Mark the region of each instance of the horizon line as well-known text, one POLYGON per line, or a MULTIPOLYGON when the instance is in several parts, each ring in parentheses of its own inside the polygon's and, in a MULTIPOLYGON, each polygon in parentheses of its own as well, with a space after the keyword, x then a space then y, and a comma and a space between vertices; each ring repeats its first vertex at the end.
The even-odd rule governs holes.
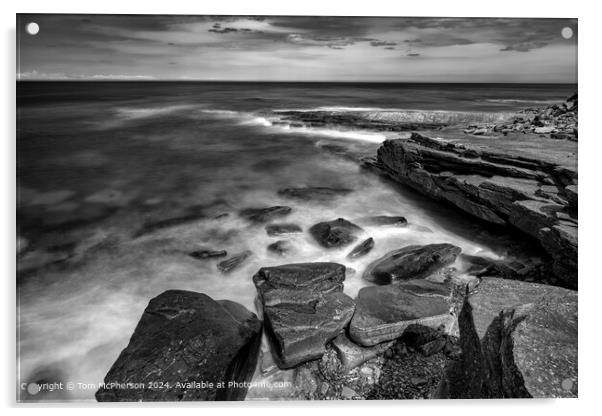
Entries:
POLYGON ((502 82, 500 81, 479 81, 475 82, 459 81, 342 81, 320 80, 221 80, 185 79, 121 79, 117 78, 115 79, 17 79, 16 83, 41 82, 56 82, 75 83, 90 82, 101 83, 112 82, 123 83, 127 82, 144 83, 177 82, 184 83, 188 82, 193 83, 275 83, 322 84, 326 83, 333 84, 498 84, 503 85, 508 84, 525 85, 523 84, 540 85, 578 85, 578 81, 568 82, 541 82, 519 81, 502 82))

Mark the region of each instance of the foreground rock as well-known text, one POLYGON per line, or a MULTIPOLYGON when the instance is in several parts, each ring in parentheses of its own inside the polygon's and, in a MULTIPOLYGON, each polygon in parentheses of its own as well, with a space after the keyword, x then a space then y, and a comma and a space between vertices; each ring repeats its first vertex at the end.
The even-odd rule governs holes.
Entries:
POLYGON ((344 188, 322 187, 300 187, 298 188, 287 188, 279 190, 278 194, 284 197, 307 201, 316 201, 323 202, 333 200, 333 199, 347 195, 353 191, 352 189, 344 188))
POLYGON ((364 346, 372 346, 387 341, 393 340, 403 335, 404 331, 412 325, 420 325, 435 328, 443 327, 445 331, 449 331, 455 320, 454 316, 450 313, 452 308, 452 286, 444 283, 437 283, 419 279, 391 285, 366 287, 361 289, 356 300, 356 309, 349 327, 349 333, 352 340, 357 343, 364 346))
POLYGON ((310 233, 320 245, 326 248, 336 248, 345 246, 350 244, 357 240, 356 234, 363 231, 360 227, 342 218, 340 218, 332 221, 321 222, 312 226, 309 230, 310 233))
POLYGON ((239 214, 242 217, 254 223, 265 223, 277 218, 281 218, 290 214, 293 209, 287 206, 271 206, 273 207, 255 208, 247 208, 240 211, 239 214))
POLYGON ((536 136, 522 137, 510 136, 493 140, 475 137, 449 135, 446 139, 433 139, 414 133, 409 140, 386 140, 379 149, 377 161, 373 165, 393 179, 436 199, 444 200, 485 221, 495 224, 512 226, 536 239, 554 262, 554 273, 568 285, 576 287, 577 269, 577 229, 576 202, 577 182, 576 144, 572 142, 547 140, 536 136))
POLYGON ((474 293, 467 298, 459 317, 462 358, 449 366, 437 396, 444 398, 577 397, 577 292, 556 287, 496 278, 485 278, 474 293))
POLYGON ((206 295, 189 291, 169 290, 151 300, 135 330, 128 345, 121 353, 105 377, 105 386, 96 392, 97 401, 173 401, 196 400, 244 400, 247 388, 233 388, 229 382, 248 383, 255 369, 261 340, 261 321, 241 305, 230 301, 215 301, 206 295), (212 383, 213 387, 194 385, 201 382, 212 383), (118 387, 126 383, 133 383, 132 388, 118 387), (222 382, 225 386, 219 389, 216 384, 222 382), (152 388, 153 384, 162 388, 152 388))
POLYGON ((253 255, 252 251, 247 250, 240 253, 233 255, 232 257, 217 264, 217 267, 222 273, 227 274, 240 267, 253 255))
POLYGON ((345 275, 345 266, 335 263, 301 263, 261 268, 253 278, 262 306, 268 336, 276 362, 280 368, 291 368, 307 361, 319 358, 326 352, 325 345, 343 331, 354 313, 354 301, 342 292, 345 275))
POLYGON ((391 283, 395 281, 421 278, 429 276, 441 268, 453 263, 462 250, 458 247, 450 244, 432 244, 423 246, 413 245, 392 251, 368 265, 362 277, 371 282, 382 285, 391 283))

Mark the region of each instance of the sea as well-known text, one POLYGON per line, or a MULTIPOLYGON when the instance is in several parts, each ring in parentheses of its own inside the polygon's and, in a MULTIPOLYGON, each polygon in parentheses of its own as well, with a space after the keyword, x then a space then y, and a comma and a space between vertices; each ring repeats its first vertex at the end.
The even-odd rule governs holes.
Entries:
POLYGON ((260 267, 299 262, 335 261, 348 266, 344 291, 352 297, 368 283, 361 278, 366 265, 392 250, 413 244, 450 243, 460 246, 464 253, 503 259, 523 243, 519 237, 492 228, 451 207, 433 201, 361 167, 357 155, 375 155, 379 144, 386 139, 407 137, 408 133, 330 123, 318 126, 284 120, 282 112, 324 112, 333 115, 357 114, 373 118, 407 122, 476 123, 502 120, 523 109, 559 103, 576 91, 576 85, 516 84, 244 83, 208 82, 17 82, 17 390, 19 399, 93 401, 96 388, 127 343, 149 300, 169 288, 203 292, 215 299, 230 299, 254 311, 256 292, 251 279, 260 267), (281 222, 296 223, 306 230, 317 222, 343 218, 351 220, 371 215, 403 215, 408 221, 408 227, 365 227, 361 238, 374 237, 375 247, 367 256, 354 260, 345 258, 351 248, 325 250, 306 233, 282 237, 270 237, 262 225, 252 224, 237 215, 243 208, 289 205, 293 212, 281 222), (290 200, 277 192, 283 188, 310 186, 346 188, 353 192, 328 201, 290 200), (254 253, 241 267, 226 275, 218 271, 217 263, 224 258, 199 260, 188 254, 203 249, 226 250, 229 256, 248 250, 254 253), (265 248, 278 239, 289 240, 293 249, 283 257, 265 248), (36 392, 29 384, 59 382, 75 387, 36 392))

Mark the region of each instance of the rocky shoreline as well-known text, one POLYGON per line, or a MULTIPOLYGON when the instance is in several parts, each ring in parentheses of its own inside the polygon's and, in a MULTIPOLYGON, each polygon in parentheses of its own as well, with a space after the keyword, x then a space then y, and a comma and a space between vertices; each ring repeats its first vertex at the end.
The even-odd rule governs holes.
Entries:
MULTIPOLYGON (((299 399, 517 398, 522 397, 577 397, 577 191, 576 144, 572 138, 545 137, 513 129, 494 137, 464 132, 464 126, 448 130, 438 129, 382 143, 376 158, 365 160, 364 165, 391 179, 458 208, 486 223, 499 227, 510 227, 541 245, 548 257, 543 264, 525 264, 464 254, 460 248, 444 241, 434 244, 399 247, 371 263, 361 275, 371 286, 363 287, 354 299, 343 292, 346 278, 352 271, 343 264, 331 262, 297 263, 260 268, 251 278, 256 290, 256 314, 229 300, 215 301, 205 294, 169 289, 150 301, 130 340, 105 377, 104 386, 95 394, 98 401, 147 401, 299 399), (460 262, 470 265, 463 272, 452 266, 460 262)), ((317 223, 305 230, 285 219, 294 208, 286 206, 250 207, 239 212, 239 217, 272 236, 306 233, 324 250, 346 248, 350 259, 367 254, 378 241, 375 235, 359 241, 364 226, 408 227, 404 216, 377 216, 353 219, 338 218, 317 223)), ((350 189, 308 187, 282 189, 278 193, 288 199, 319 203, 354 192, 350 189)), ((198 260, 227 257, 216 266, 224 275, 242 264, 254 253, 247 251, 231 255, 221 250, 191 251, 190 256, 198 260)), ((536 114, 530 124, 562 121, 568 130, 577 110, 576 96, 552 121, 536 114)), ((284 256, 291 247, 285 238, 270 245, 267 249, 284 256)))

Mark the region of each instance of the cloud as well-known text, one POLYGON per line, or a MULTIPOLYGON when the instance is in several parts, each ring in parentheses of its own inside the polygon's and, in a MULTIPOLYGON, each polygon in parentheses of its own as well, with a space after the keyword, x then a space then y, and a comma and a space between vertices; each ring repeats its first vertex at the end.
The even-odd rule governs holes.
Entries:
POLYGON ((523 42, 509 45, 499 50, 502 51, 510 51, 527 52, 533 49, 541 48, 546 46, 549 42, 537 41, 530 42, 523 42))
POLYGON ((394 46, 398 44, 396 42, 382 41, 375 40, 370 42, 370 45, 375 47, 384 46, 394 46))
MULTIPOLYGON (((307 79, 347 79, 370 80, 433 77, 438 70, 444 79, 450 73, 445 68, 455 65, 470 65, 471 72, 493 68, 493 80, 532 70, 534 56, 545 56, 554 80, 574 80, 577 33, 577 19, 405 18, 383 17, 268 16, 95 15, 17 15, 20 55, 19 70, 23 79, 85 79, 99 79, 95 75, 120 79, 140 79, 152 77, 159 79, 307 79), (38 36, 24 36, 22 26, 33 19, 43 28, 38 36), (571 27, 575 35, 571 40, 562 39, 560 32, 566 26, 571 27), (368 58, 372 65, 365 65, 368 58)), ((465 75, 458 69, 458 77, 473 81, 468 70, 465 75)))

